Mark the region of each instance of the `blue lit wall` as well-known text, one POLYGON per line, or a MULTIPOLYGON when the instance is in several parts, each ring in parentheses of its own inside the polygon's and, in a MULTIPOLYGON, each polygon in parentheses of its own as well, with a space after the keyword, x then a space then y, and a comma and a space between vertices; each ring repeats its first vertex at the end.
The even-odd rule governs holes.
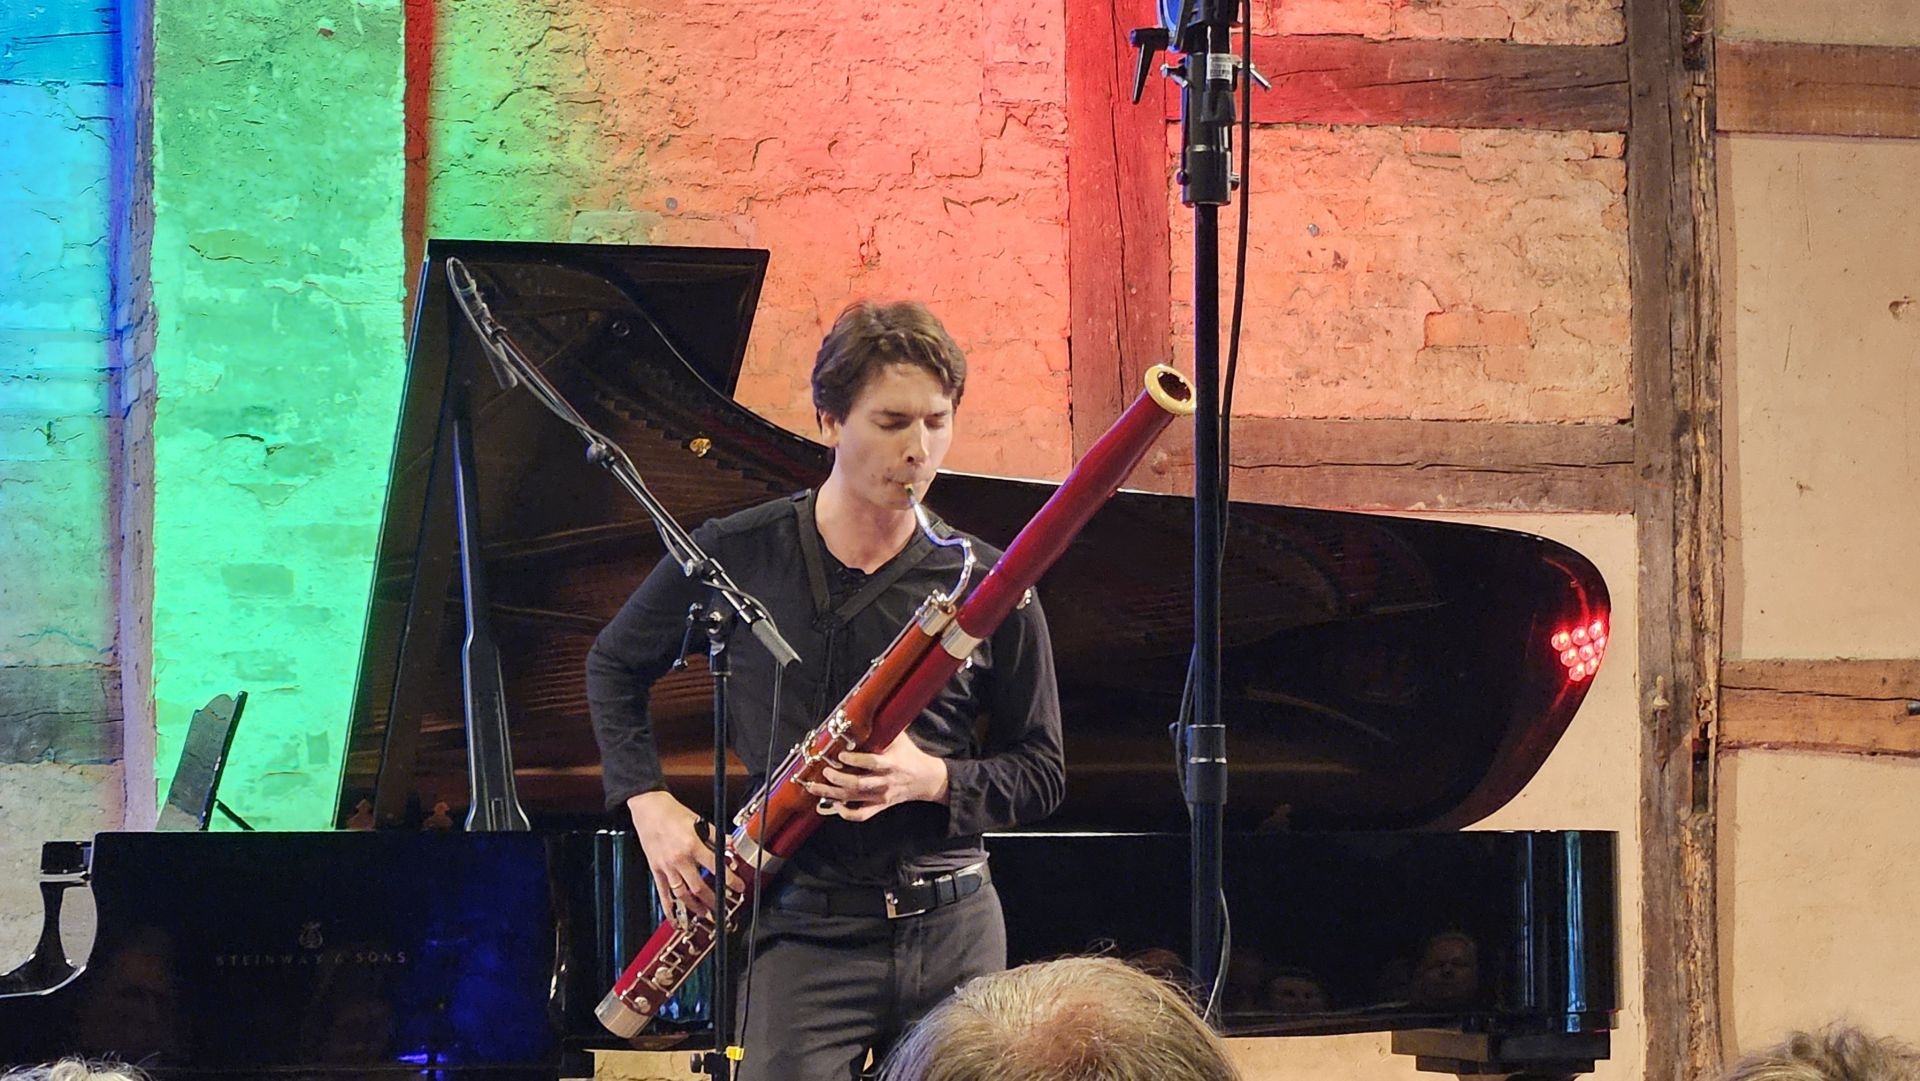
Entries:
POLYGON ((118 429, 110 415, 117 348, 114 261, 124 256, 126 175, 115 166, 124 160, 117 4, 0 2, 0 827, 0 969, 25 956, 39 925, 40 901, 32 877, 42 840, 87 836, 122 824, 126 745, 119 720, 121 671, 116 633, 114 447, 118 429))
POLYGON ((0 4, 0 569, 0 763, 95 762, 119 758, 115 637, 109 403, 112 356, 112 166, 115 143, 117 4, 109 3, 0 4))

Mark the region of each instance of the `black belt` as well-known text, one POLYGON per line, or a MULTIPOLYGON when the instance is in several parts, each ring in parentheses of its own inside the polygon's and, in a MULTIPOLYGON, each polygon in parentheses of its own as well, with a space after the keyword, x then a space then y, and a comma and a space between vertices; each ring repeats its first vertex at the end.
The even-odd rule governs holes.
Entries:
POLYGON ((955 871, 925 877, 888 888, 851 886, 822 888, 793 884, 781 885, 774 890, 771 900, 776 908, 815 915, 901 918, 918 915, 971 896, 990 883, 991 876, 986 862, 982 861, 955 871))

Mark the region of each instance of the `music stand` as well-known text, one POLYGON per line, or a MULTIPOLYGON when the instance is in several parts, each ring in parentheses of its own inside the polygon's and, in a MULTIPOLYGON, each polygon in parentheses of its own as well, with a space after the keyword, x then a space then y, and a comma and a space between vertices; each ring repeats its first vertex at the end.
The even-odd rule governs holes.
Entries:
POLYGON ((241 829, 251 831, 253 827, 219 800, 217 790, 248 694, 243 691, 233 696, 219 695, 193 714, 178 766, 173 776, 165 805, 161 809, 156 829, 172 831, 206 831, 215 808, 241 829))

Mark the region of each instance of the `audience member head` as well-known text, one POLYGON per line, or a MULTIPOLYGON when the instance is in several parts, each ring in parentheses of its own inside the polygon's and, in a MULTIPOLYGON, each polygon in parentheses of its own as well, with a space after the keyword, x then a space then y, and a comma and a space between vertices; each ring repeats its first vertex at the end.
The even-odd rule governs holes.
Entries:
POLYGON ((1444 931, 1430 937, 1424 945, 1413 972, 1408 998, 1417 1005, 1432 1007, 1455 1007, 1474 1001, 1479 987, 1478 946, 1472 937, 1460 931, 1444 931))
POLYGON ((1267 1008, 1274 1013, 1289 1015, 1311 1014, 1326 1012, 1330 1006, 1324 985, 1317 975, 1307 969, 1296 967, 1284 967, 1275 971, 1265 990, 1267 1008))
POLYGON ((1274 969, 1264 955, 1252 949, 1242 946, 1234 949, 1230 956, 1225 975, 1224 991, 1226 1012, 1233 1013, 1266 1010, 1266 990, 1274 969))
POLYGON ((1725 1081, 1920 1081, 1920 1050, 1891 1039, 1873 1037, 1852 1026, 1835 1026, 1816 1033, 1794 1032, 1782 1044, 1743 1058, 1727 1075, 1725 1081))
POLYGON ((55 1062, 12 1070, 0 1077, 0 1081, 144 1081, 144 1075, 131 1066, 116 1062, 94 1062, 79 1058, 64 1058, 55 1062))
POLYGON ((1179 989, 1112 958, 1068 958, 1029 965, 973 979, 935 1008, 912 1029, 882 1065, 882 1081, 1239 1081, 1219 1037, 1200 1019, 1179 989))
POLYGON ((87 983, 73 1018, 73 1044, 65 1049, 90 1056, 96 1060, 128 1060, 151 1064, 170 1060, 185 1051, 187 1027, 174 943, 167 931, 148 924, 129 929, 111 944, 97 944, 87 983))

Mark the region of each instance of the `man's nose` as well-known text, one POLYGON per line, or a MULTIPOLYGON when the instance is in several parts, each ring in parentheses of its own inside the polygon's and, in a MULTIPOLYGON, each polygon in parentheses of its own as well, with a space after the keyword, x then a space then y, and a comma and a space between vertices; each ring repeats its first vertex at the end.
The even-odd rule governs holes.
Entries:
POLYGON ((909 427, 906 443, 906 455, 910 462, 918 463, 926 460, 928 443, 926 430, 923 425, 916 424, 909 427))

